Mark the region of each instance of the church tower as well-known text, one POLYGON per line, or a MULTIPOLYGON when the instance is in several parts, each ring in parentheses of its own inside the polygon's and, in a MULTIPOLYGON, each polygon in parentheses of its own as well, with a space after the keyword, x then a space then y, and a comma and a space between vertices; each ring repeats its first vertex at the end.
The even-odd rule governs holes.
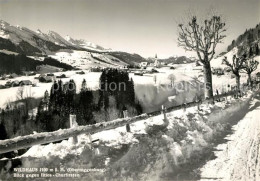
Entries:
POLYGON ((158 61, 157 54, 155 54, 155 56, 154 67, 158 67, 156 68, 160 67, 160 62, 158 61))

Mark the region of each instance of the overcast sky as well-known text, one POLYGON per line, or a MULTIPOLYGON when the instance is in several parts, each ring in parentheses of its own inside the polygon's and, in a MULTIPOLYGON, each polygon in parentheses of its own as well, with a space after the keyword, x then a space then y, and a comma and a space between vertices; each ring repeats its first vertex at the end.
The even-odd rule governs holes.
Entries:
POLYGON ((225 18, 228 26, 227 37, 224 44, 218 46, 218 53, 226 48, 229 43, 248 28, 255 27, 260 21, 260 0, 0 0, 0 19, 4 20, 13 25, 17 25, 24 26, 30 29, 35 30, 39 29, 44 32, 52 30, 63 36, 69 35, 74 38, 87 40, 105 47, 120 50, 126 51, 131 53, 135 52, 145 57, 153 56, 157 53, 159 57, 164 57, 185 54, 184 50, 178 47, 176 42, 177 38, 176 29, 177 31, 177 21, 190 10, 198 12, 206 12, 210 9, 213 8, 220 12, 225 18))

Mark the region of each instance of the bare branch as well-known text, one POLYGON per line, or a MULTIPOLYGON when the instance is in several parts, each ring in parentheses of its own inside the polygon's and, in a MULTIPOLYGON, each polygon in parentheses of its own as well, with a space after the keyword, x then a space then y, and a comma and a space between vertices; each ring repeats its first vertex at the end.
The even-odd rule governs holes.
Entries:
POLYGON ((215 51, 217 44, 221 43, 224 38, 227 37, 223 34, 226 30, 225 27, 225 23, 221 20, 220 16, 215 16, 215 15, 210 18, 211 19, 206 19, 203 23, 199 24, 196 16, 191 17, 191 21, 184 25, 185 24, 179 24, 179 31, 178 46, 183 47, 185 50, 190 51, 195 51, 197 54, 199 59, 202 63, 206 63, 212 60, 215 54, 215 51))

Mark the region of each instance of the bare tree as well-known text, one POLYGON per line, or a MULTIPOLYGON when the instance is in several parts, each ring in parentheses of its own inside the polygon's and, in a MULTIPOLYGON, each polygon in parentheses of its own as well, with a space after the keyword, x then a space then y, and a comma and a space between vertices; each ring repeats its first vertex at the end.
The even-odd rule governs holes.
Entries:
POLYGON ((174 74, 170 74, 169 73, 168 78, 170 81, 171 87, 174 87, 174 83, 176 79, 176 78, 174 74))
POLYGON ((228 61, 226 56, 224 57, 223 62, 226 65, 231 68, 232 73, 236 76, 236 83, 237 91, 240 92, 240 72, 244 67, 244 65, 246 61, 246 56, 244 55, 240 57, 238 57, 235 55, 233 55, 232 62, 231 64, 229 61, 228 61))
POLYGON ((183 47, 187 51, 192 51, 196 52, 199 60, 203 64, 204 70, 204 82, 205 98, 209 98, 213 97, 212 78, 210 62, 213 58, 217 44, 222 43, 222 41, 226 36, 222 34, 226 31, 225 24, 222 20, 220 16, 215 16, 215 15, 208 19, 205 19, 204 23, 198 23, 196 16, 193 16, 191 20, 188 24, 179 24, 178 46, 183 47))
POLYGON ((22 86, 21 85, 18 89, 16 95, 17 93, 16 98, 17 96, 17 100, 23 100, 24 98, 24 87, 22 86))
POLYGON ((246 73, 247 73, 248 77, 248 80, 249 86, 253 86, 252 85, 251 73, 255 71, 257 69, 259 62, 255 60, 254 61, 254 56, 258 54, 254 54, 251 46, 249 49, 247 61, 244 63, 242 71, 246 73))
POLYGON ((259 62, 255 60, 253 59, 255 58, 249 58, 244 64, 242 71, 245 71, 243 72, 247 73, 248 77, 248 80, 249 86, 252 86, 252 82, 251 73, 255 71, 257 69, 259 62))

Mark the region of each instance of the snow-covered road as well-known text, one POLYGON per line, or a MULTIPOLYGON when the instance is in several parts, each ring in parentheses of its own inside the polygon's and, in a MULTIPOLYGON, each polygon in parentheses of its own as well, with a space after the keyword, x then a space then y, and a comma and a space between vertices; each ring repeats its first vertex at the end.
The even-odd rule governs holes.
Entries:
POLYGON ((233 127, 233 134, 229 135, 226 139, 230 140, 226 143, 217 146, 215 154, 217 158, 206 163, 201 170, 201 180, 227 180, 231 181, 246 180, 255 181, 260 180, 260 118, 258 117, 260 114, 260 95, 257 95, 252 101, 248 112, 244 118, 240 120, 238 124, 233 127))

